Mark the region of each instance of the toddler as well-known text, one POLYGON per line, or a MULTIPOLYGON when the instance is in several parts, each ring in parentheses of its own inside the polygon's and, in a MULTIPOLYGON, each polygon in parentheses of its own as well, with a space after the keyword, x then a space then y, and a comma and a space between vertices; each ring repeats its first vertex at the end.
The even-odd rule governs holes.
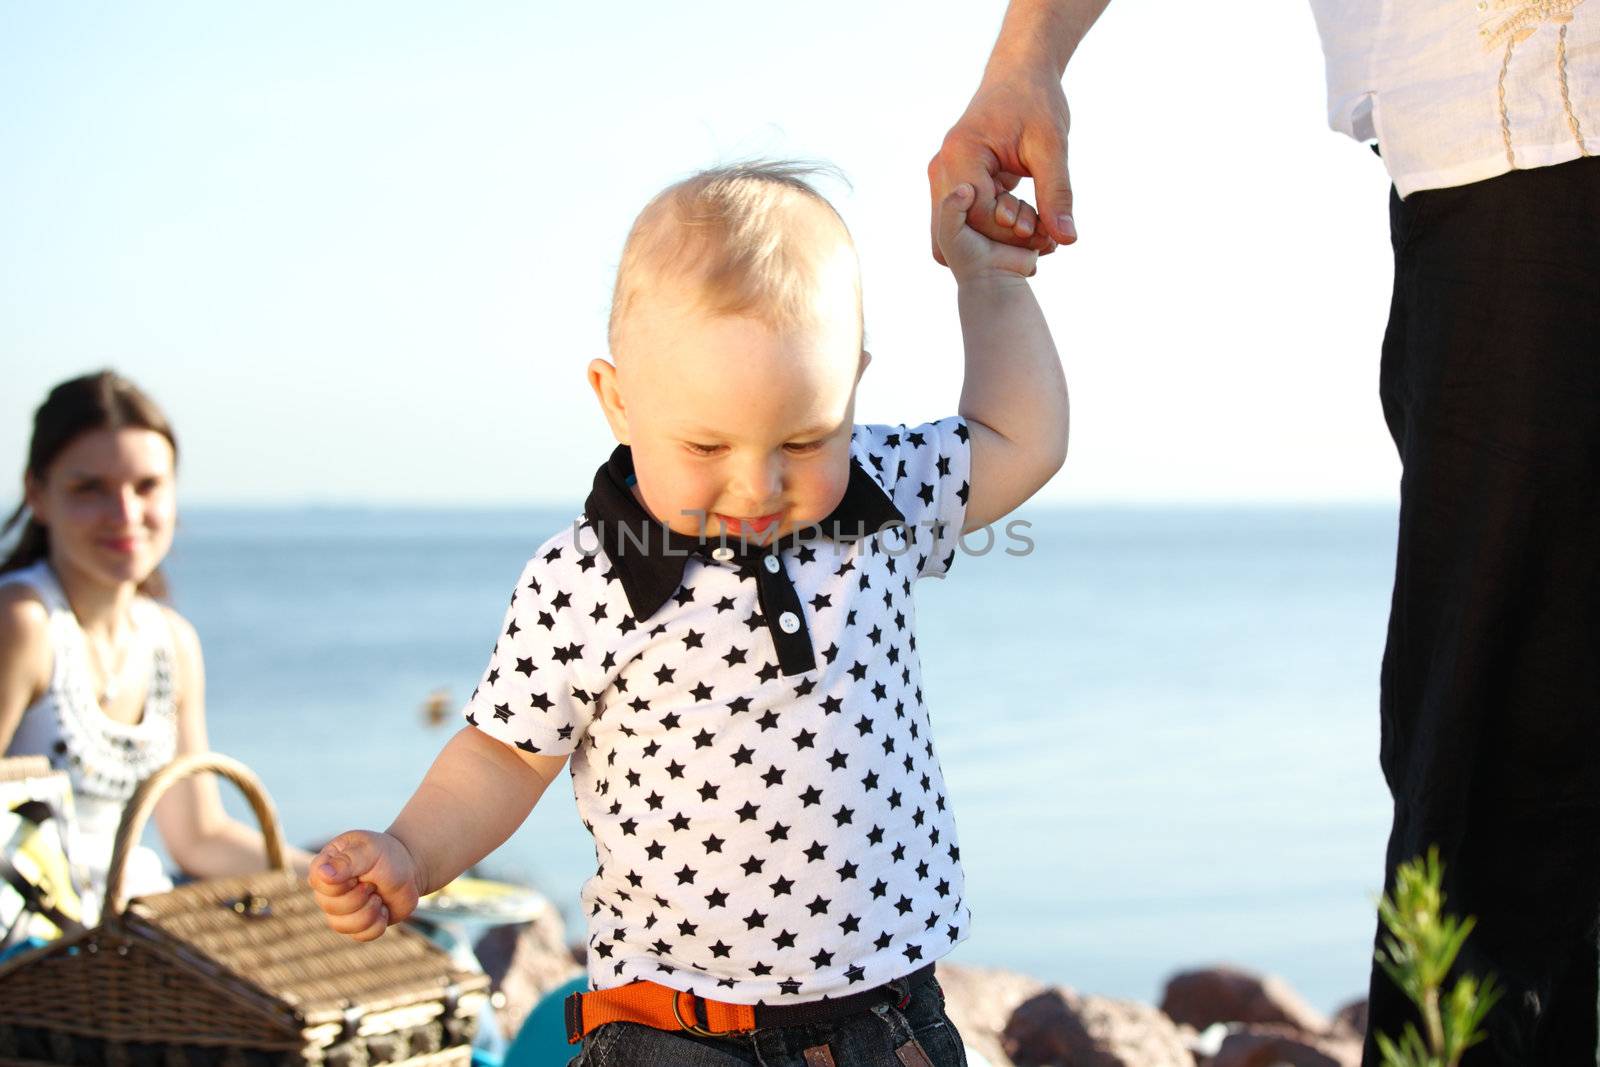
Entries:
MULTIPOLYGON (((584 1063, 947 1066, 964 1060, 931 969, 970 929, 954 822, 930 733, 914 633, 913 585, 951 568, 960 535, 1000 519, 1036 492, 1065 460, 1068 398, 1059 359, 1028 282, 1037 253, 989 241, 965 223, 975 192, 963 185, 942 206, 937 242, 957 282, 966 364, 958 416, 913 427, 853 424, 855 389, 866 364, 858 266, 847 228, 797 164, 748 164, 702 172, 659 193, 633 224, 618 271, 609 333, 611 361, 594 360, 587 375, 619 446, 598 470, 581 519, 540 545, 520 576, 486 672, 464 711, 466 719, 388 832, 351 831, 333 839, 314 862, 311 883, 334 930, 368 941, 508 838, 569 759, 579 813, 595 841, 598 868, 583 888, 590 991, 568 1001, 568 1029, 584 1063)), ((1033 209, 1004 193, 994 211, 1020 234, 1034 225, 1033 209)))

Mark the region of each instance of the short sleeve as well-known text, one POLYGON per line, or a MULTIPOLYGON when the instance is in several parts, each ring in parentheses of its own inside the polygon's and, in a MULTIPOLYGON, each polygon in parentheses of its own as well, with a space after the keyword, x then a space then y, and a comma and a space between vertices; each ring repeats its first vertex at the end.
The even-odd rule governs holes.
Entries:
POLYGON ((915 426, 861 425, 855 427, 853 444, 858 461, 888 494, 905 519, 913 541, 918 577, 942 577, 953 563, 965 519, 970 486, 970 435, 966 420, 955 416, 915 426))
POLYGON ((468 722, 501 742, 528 753, 557 756, 571 754, 585 735, 603 685, 597 667, 607 658, 588 614, 594 598, 588 575, 595 571, 578 565, 587 557, 565 536, 549 542, 524 566, 485 672, 463 711, 468 722))

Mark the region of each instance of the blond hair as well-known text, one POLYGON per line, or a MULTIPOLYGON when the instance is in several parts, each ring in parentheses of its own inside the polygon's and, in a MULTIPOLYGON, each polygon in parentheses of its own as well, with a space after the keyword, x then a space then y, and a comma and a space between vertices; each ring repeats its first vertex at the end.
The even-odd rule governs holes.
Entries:
POLYGON ((817 279, 842 245, 850 254, 858 324, 861 317, 860 283, 848 230, 835 209, 806 179, 821 173, 842 177, 831 167, 794 161, 750 161, 704 170, 666 188, 643 208, 629 233, 617 272, 608 331, 611 350, 615 353, 624 321, 642 295, 661 284, 689 288, 698 306, 715 315, 753 316, 779 332, 811 324, 817 279), (819 240, 816 227, 804 216, 807 205, 820 205, 826 212, 825 229, 837 227, 837 241, 819 240))

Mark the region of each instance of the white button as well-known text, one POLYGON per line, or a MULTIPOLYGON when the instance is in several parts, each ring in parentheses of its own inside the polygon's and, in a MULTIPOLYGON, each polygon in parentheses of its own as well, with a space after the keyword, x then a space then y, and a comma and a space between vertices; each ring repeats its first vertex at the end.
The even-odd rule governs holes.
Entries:
POLYGON ((770 573, 777 574, 780 568, 780 564, 778 560, 775 556, 769 555, 764 558, 764 565, 766 570, 770 573))
POLYGON ((719 546, 711 551, 710 555, 716 560, 722 562, 726 562, 734 558, 735 552, 732 548, 725 546, 719 546))
POLYGON ((786 633, 791 634, 795 633, 800 627, 800 621, 795 613, 785 611, 779 617, 779 625, 781 630, 786 633))

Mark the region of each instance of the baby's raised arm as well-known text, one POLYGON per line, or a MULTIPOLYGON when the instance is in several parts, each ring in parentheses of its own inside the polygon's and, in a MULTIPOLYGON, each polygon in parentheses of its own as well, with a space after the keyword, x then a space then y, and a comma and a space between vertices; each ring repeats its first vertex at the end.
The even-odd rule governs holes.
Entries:
MULTIPOLYGON (((1064 374, 1047 323, 1026 279, 1033 273, 1038 253, 992 241, 967 225, 965 215, 975 196, 972 186, 962 184, 942 202, 937 236, 944 260, 956 277, 965 352, 965 376, 958 412, 968 421, 971 437, 971 476, 964 531, 978 529, 1005 516, 1033 495, 1060 469, 1066 457, 1068 433, 1068 396, 1064 374)), ((1000 220, 1017 217, 1026 208, 1007 193, 995 207, 1000 220)))
POLYGON ((332 929, 363 942, 379 937, 390 923, 406 919, 422 896, 444 886, 503 843, 517 829, 564 764, 566 756, 544 756, 520 752, 469 725, 458 732, 438 756, 416 792, 386 833, 348 831, 331 840, 314 859, 309 881, 332 929))

